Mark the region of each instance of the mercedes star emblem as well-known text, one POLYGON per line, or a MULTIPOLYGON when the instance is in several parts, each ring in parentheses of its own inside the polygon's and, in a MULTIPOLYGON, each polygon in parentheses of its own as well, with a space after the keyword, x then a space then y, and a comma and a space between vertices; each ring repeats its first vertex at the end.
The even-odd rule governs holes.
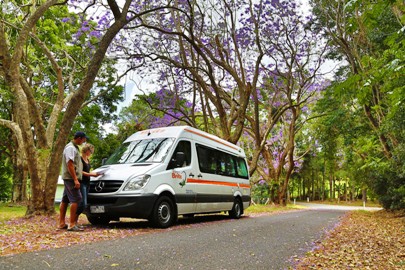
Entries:
POLYGON ((95 187, 95 191, 97 192, 101 192, 104 187, 105 183, 103 181, 99 181, 96 185, 95 187))

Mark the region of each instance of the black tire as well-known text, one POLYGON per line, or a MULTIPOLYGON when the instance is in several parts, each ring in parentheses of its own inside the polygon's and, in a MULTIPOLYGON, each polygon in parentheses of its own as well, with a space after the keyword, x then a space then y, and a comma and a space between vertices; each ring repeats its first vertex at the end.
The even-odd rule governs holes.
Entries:
POLYGON ((87 218, 89 222, 93 225, 99 226, 103 226, 108 225, 111 220, 109 217, 98 216, 94 216, 94 215, 87 214, 87 218))
POLYGON ((167 228, 171 226, 174 222, 176 219, 174 205, 172 201, 169 197, 165 196, 163 196, 159 198, 155 204, 150 220, 153 225, 154 226, 158 228, 167 228))
POLYGON ((242 216, 243 212, 243 205, 240 199, 236 197, 232 208, 229 212, 229 216, 234 219, 238 219, 242 216))

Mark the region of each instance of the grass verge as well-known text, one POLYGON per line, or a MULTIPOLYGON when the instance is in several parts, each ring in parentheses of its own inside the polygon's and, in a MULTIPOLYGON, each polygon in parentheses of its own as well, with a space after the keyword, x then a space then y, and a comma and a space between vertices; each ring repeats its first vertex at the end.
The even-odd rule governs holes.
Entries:
POLYGON ((245 210, 245 214, 249 215, 250 214, 258 214, 273 213, 291 210, 300 209, 304 209, 305 207, 297 205, 289 204, 285 207, 284 206, 272 205, 267 205, 256 204, 252 205, 245 210))
POLYGON ((26 212, 26 206, 22 205, 15 205, 7 203, 0 203, 0 214, 1 212, 0 219, 0 223, 4 222, 8 220, 24 216, 26 212))

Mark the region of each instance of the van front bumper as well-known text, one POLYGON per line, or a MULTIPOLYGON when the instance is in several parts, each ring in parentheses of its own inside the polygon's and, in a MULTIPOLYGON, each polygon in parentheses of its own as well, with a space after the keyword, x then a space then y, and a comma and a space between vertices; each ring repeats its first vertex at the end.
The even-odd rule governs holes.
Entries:
POLYGON ((144 194, 137 196, 93 196, 89 193, 88 197, 87 214, 96 217, 107 217, 113 220, 122 217, 148 219, 152 213, 153 207, 158 197, 157 195, 153 194, 144 194))

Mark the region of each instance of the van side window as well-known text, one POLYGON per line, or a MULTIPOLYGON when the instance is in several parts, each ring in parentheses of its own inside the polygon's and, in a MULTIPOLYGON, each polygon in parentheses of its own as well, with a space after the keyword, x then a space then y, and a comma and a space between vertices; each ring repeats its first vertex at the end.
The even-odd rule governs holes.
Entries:
POLYGON ((246 163, 244 158, 239 157, 235 156, 229 153, 215 149, 210 148, 196 143, 197 154, 199 167, 201 172, 206 173, 235 177, 248 179, 248 172, 246 163))
POLYGON ((235 168, 236 168, 233 158, 231 155, 225 153, 221 153, 218 157, 219 165, 217 173, 222 175, 231 176, 236 176, 236 172, 235 168))
POLYGON ((167 169, 172 169, 176 167, 176 162, 175 157, 176 159, 176 153, 181 152, 183 152, 185 155, 185 161, 182 167, 187 166, 191 164, 191 143, 188 141, 179 141, 179 142, 171 158, 168 166, 167 169))
POLYGON ((217 161, 215 156, 215 152, 208 148, 200 145, 197 145, 197 152, 199 164, 200 171, 202 172, 215 174, 217 169, 217 161))
POLYGON ((248 171, 245 160, 241 158, 238 157, 236 160, 237 164, 237 175, 241 178, 248 178, 248 171))

